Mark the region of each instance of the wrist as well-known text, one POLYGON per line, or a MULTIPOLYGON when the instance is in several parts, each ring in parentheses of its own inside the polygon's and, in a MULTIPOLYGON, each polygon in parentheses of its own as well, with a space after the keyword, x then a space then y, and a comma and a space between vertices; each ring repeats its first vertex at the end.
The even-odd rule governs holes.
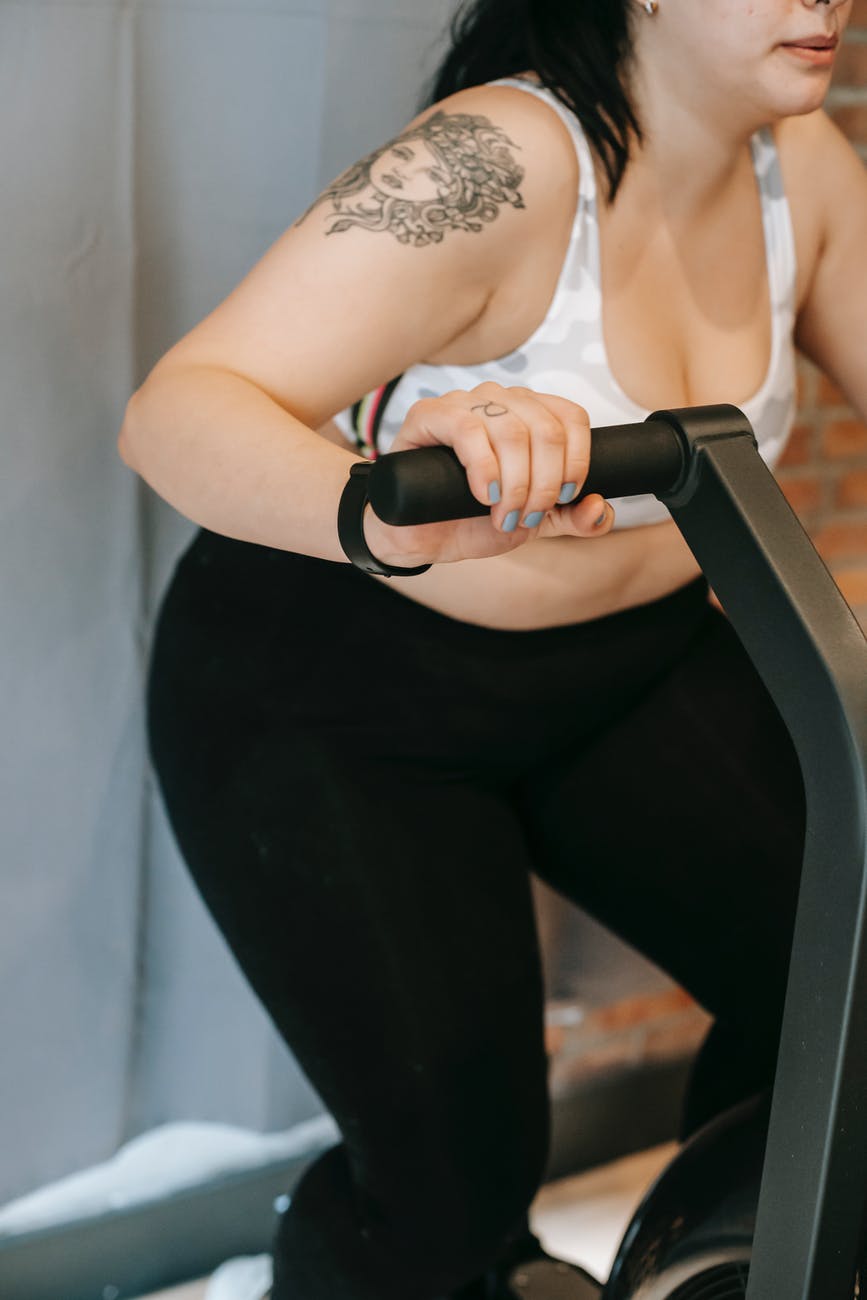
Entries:
POLYGON ((431 562, 428 557, 409 550, 405 543, 410 541, 411 528, 396 528, 383 522, 368 501, 363 511, 362 530, 365 541, 371 553, 384 564, 390 567, 407 567, 431 562))
POLYGON ((370 462, 359 459, 351 465, 349 477, 344 485, 338 504, 337 521, 338 538, 342 549, 352 564, 370 576, 416 576, 430 568, 430 563, 415 565, 397 564, 395 554, 404 559, 410 547, 396 546, 390 530, 384 534, 382 523, 372 512, 368 515, 368 488, 373 466, 370 462), (365 529, 366 517, 373 521, 374 543, 381 551, 378 555, 372 550, 365 529))

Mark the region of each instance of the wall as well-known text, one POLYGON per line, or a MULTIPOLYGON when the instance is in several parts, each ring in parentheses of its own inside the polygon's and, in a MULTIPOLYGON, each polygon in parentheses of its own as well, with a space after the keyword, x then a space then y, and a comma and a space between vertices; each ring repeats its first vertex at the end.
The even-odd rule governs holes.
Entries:
MULTIPOLYGON (((778 481, 863 627, 867 627, 867 424, 859 420, 836 385, 803 356, 798 356, 799 412, 792 439, 778 468, 778 481)), ((839 52, 826 109, 867 163, 867 0, 856 0, 844 47, 839 52)), ((865 339, 865 366, 867 362, 867 343, 865 339)))

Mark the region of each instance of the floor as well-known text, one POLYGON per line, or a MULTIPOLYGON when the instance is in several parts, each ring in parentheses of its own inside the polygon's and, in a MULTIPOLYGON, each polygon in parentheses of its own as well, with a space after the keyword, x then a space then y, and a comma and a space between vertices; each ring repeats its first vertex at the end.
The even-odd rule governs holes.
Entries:
MULTIPOLYGON (((648 1186, 678 1150, 677 1143, 668 1143, 640 1152, 578 1175, 547 1184, 539 1193, 531 1208, 531 1225, 549 1253, 582 1265, 601 1280, 607 1276, 625 1227, 648 1186)), ((204 1300, 207 1278, 153 1294, 138 1300, 204 1300)))

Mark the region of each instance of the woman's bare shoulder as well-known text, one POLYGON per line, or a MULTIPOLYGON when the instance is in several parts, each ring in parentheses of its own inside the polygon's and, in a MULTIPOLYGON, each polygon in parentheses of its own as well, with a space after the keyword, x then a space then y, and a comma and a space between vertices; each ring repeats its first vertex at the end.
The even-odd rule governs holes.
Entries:
MULTIPOLYGON (((439 108, 455 106, 454 101, 461 97, 486 97, 494 112, 505 111, 529 133, 532 146, 544 151, 546 160, 560 177, 566 178, 572 187, 576 184, 580 169, 579 161, 572 136, 561 115, 547 98, 516 86, 484 83, 460 92, 439 104, 439 108)), ((539 76, 532 70, 510 75, 512 79, 527 82, 536 87, 543 86, 539 76)))

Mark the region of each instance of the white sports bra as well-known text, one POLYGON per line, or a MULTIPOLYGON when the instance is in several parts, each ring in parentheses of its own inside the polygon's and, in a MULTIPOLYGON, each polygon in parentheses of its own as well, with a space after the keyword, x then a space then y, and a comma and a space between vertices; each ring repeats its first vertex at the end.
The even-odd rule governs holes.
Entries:
MULTIPOLYGON (((333 417, 342 434, 368 459, 388 451, 412 404, 420 398, 439 396, 453 389, 470 389, 489 379, 503 386, 517 385, 566 397, 586 409, 592 427, 639 422, 651 413, 635 403, 616 384, 608 364, 601 326, 600 261, 596 185, 592 156, 579 120, 549 89, 516 77, 505 77, 486 84, 514 86, 545 99, 558 112, 572 134, 580 165, 579 198, 570 240, 552 302, 544 320, 520 347, 501 357, 469 366, 416 364, 333 417)), ((796 372, 794 340, 796 257, 794 236, 777 150, 769 127, 757 131, 750 142, 761 202, 772 315, 771 363, 761 388, 741 406, 756 433, 760 455, 771 470, 777 464, 791 431, 796 409, 796 372)), ((615 511, 614 530, 670 520, 670 512, 652 494, 611 498, 615 511)))

